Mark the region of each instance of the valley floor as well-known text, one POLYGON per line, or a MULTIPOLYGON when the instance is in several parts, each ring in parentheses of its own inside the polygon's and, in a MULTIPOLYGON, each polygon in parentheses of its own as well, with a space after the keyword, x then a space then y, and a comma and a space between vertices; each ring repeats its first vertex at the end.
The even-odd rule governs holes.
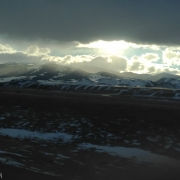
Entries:
POLYGON ((83 179, 92 180, 110 180, 128 180, 132 179, 145 180, 168 179, 175 180, 180 178, 180 102, 153 100, 134 98, 119 96, 106 96, 89 94, 65 92, 56 92, 37 90, 32 90, 22 89, 18 91, 15 89, 7 89, 0 93, 0 171, 4 179, 50 179, 79 180, 83 179))

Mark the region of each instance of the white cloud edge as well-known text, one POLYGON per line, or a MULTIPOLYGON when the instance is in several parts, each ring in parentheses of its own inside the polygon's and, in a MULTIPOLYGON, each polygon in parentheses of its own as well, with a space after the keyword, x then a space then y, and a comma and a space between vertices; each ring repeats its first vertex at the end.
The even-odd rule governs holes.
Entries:
MULTIPOLYGON (((128 43, 124 41, 112 41, 112 43, 117 43, 115 44, 121 43, 121 46, 123 43, 127 45, 126 48, 132 47, 135 48, 142 48, 153 49, 156 51, 161 51, 162 53, 162 64, 155 63, 160 59, 159 54, 155 53, 147 53, 143 54, 140 56, 132 56, 129 60, 127 57, 118 55, 116 56, 122 59, 125 59, 127 62, 126 68, 122 69, 120 67, 121 71, 130 71, 138 73, 157 73, 165 71, 168 72, 173 72, 177 74, 180 74, 180 70, 176 67, 175 69, 173 66, 179 66, 180 64, 180 47, 171 47, 151 45, 138 45, 134 43, 128 43), (135 62, 138 66, 138 62, 140 67, 133 71, 132 67, 135 62)), ((27 48, 27 49, 23 51, 19 51, 12 47, 8 44, 4 45, 5 44, 0 44, 0 55, 3 54, 14 54, 21 53, 27 56, 32 56, 39 57, 40 61, 53 61, 61 63, 65 65, 70 65, 74 63, 89 62, 89 63, 94 60, 94 59, 99 57, 106 58, 108 63, 113 63, 113 61, 111 62, 111 57, 107 55, 96 54, 84 55, 75 55, 77 56, 70 55, 62 56, 53 55, 51 54, 51 50, 48 48, 41 48, 37 45, 32 45, 28 47, 27 48)), ((77 48, 84 47, 89 48, 93 48, 94 44, 88 45, 78 44, 77 48)), ((104 41, 97 41, 102 43, 104 41)), ((107 43, 104 45, 107 46, 107 43)), ((77 42, 73 44, 77 44, 77 42)), ((97 46, 99 45, 98 43, 97 46)))

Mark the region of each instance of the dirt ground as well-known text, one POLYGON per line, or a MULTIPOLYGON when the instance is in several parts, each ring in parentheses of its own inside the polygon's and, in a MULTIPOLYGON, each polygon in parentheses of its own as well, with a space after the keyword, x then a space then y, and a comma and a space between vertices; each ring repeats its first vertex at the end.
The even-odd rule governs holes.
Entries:
POLYGON ((173 179, 175 180, 180 178, 180 102, 153 100, 114 96, 107 96, 77 93, 54 92, 48 91, 22 89, 18 91, 15 89, 8 89, 0 94, 0 173, 2 173, 4 179, 54 179, 77 180, 81 179, 108 180, 127 180, 136 179, 140 180, 149 179, 173 179), (54 135, 60 132, 64 137, 56 139, 44 139, 45 135, 54 135), (30 133, 31 137, 14 136, 17 131, 23 133, 27 132, 30 133), (119 151, 113 154, 104 149, 109 149, 119 151), (35 138, 32 132, 37 133, 41 138, 35 138), (132 156, 128 154, 129 150, 132 150, 132 156), (16 129, 16 131, 12 133, 11 129, 16 129), (7 134, 7 130, 13 134, 7 134), (134 156, 133 152, 137 152, 134 156))

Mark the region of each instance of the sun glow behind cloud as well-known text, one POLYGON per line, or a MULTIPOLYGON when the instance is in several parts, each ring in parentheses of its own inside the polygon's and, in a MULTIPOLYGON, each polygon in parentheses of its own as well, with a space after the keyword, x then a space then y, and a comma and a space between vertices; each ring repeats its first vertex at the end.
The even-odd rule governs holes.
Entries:
POLYGON ((110 42, 106 41, 101 40, 93 42, 92 42, 88 44, 83 44, 79 43, 77 47, 82 48, 80 47, 90 48, 94 48, 98 50, 100 54, 101 53, 108 55, 121 55, 125 49, 127 49, 131 46, 135 46, 135 44, 129 43, 126 42, 122 40, 120 41, 108 41, 110 42))
POLYGON ((89 66, 93 68, 101 68, 105 70, 109 70, 112 72, 125 72, 129 71, 137 73, 145 73, 154 74, 163 72, 167 72, 175 74, 180 74, 180 47, 178 46, 157 45, 153 44, 140 44, 129 42, 123 40, 115 41, 107 41, 99 40, 85 44, 76 41, 65 43, 67 42, 43 41, 44 40, 36 41, 25 41, 18 43, 15 41, 9 41, 5 44, 6 41, 0 38, 0 55, 1 63, 6 62, 30 62, 44 63, 53 61, 62 64, 62 65, 75 66, 75 67, 82 66, 83 68, 89 66))
MULTIPOLYGON (((180 74, 180 68, 171 65, 180 65, 179 60, 180 48, 177 46, 160 45, 152 44, 138 44, 130 42, 127 42, 123 40, 117 41, 107 41, 99 40, 97 41, 91 42, 87 44, 78 43, 77 48, 91 49, 96 50, 103 58, 103 56, 107 58, 108 60, 111 59, 111 56, 116 56, 120 58, 126 59, 127 63, 127 67, 122 70, 121 68, 121 71, 129 71, 137 73, 147 73, 154 74, 163 72, 167 72, 171 73, 180 74)), ((114 62, 112 60, 112 64, 114 64, 114 70, 117 65, 119 69, 120 69, 122 62, 118 61, 120 63, 114 62)))
POLYGON ((107 41, 99 40, 97 41, 91 42, 88 44, 86 44, 78 43, 77 48, 88 48, 97 49, 98 51, 98 53, 100 53, 108 55, 122 55, 124 51, 131 47, 132 48, 136 49, 141 48, 146 49, 150 49, 154 51, 156 51, 160 50, 160 47, 156 45, 153 44, 151 45, 138 44, 130 42, 127 42, 123 40, 117 41, 107 41))

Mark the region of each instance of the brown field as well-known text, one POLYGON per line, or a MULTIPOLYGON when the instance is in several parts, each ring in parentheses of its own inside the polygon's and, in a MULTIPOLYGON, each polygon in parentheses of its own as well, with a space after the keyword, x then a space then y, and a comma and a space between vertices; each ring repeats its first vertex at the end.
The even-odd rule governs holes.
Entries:
POLYGON ((46 133, 64 132, 73 135, 74 140, 71 142, 64 142, 61 140, 55 141, 48 141, 33 139, 13 137, 6 135, 0 134, 0 150, 8 153, 0 153, 0 158, 8 159, 0 164, 0 171, 3 175, 3 179, 63 179, 67 180, 74 179, 114 180, 149 179, 173 179, 175 180, 180 178, 180 102, 176 101, 149 100, 135 97, 119 96, 106 96, 84 93, 60 92, 54 92, 42 90, 20 89, 5 89, 0 94, 0 116, 7 120, 0 120, 0 128, 4 129, 8 128, 25 129, 29 131, 36 131, 46 133), (137 162, 135 157, 127 158, 119 156, 114 156, 106 152, 100 152, 95 150, 95 148, 85 149, 78 149, 78 145, 84 143, 88 143, 101 146, 115 147, 136 148, 171 159, 173 163, 160 165, 157 163, 137 162), (24 166, 8 165, 10 159, 23 165, 24 166), (66 157, 57 159, 58 153, 66 157), (32 167, 37 168, 39 172, 35 172, 32 167), (72 124, 76 121, 78 126, 72 124), (113 137, 108 137, 109 133, 113 137), (134 139, 138 142, 134 144, 134 139), (174 165, 174 161, 178 162, 174 165), (16 152, 19 156, 15 155, 16 152), (49 175, 43 173, 49 173, 49 175))

